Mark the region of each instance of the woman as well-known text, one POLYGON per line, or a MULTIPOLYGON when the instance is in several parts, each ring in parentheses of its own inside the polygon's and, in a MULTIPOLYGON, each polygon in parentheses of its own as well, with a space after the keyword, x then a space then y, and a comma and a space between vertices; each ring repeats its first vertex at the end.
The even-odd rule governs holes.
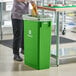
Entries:
POLYGON ((12 11, 11 16, 12 21, 13 33, 13 37, 14 35, 13 40, 13 48, 14 60, 18 61, 22 61, 24 60, 20 57, 19 53, 19 49, 21 45, 22 51, 23 54, 24 47, 23 44, 24 46, 23 35, 23 22, 22 15, 24 14, 28 14, 28 12, 29 4, 27 0, 14 0, 12 11))

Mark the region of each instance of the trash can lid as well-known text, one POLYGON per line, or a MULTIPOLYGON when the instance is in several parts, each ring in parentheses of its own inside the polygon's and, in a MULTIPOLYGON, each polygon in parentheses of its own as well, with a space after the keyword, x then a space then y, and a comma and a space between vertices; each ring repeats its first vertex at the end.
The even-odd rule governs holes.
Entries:
POLYGON ((23 15, 23 20, 27 20, 38 21, 51 21, 51 17, 50 17, 46 15, 42 15, 34 16, 34 17, 30 15, 23 15))

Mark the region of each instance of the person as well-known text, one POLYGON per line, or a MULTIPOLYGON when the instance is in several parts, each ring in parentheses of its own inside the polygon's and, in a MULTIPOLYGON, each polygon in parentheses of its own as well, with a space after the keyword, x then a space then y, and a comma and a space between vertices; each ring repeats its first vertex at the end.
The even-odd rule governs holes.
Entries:
POLYGON ((23 33, 24 35, 23 30, 24 32, 23 27, 24 29, 22 15, 24 14, 28 14, 29 6, 29 2, 26 0, 14 0, 13 5, 13 7, 11 12, 11 16, 13 31, 13 48, 14 60, 18 61, 22 61, 24 60, 20 57, 19 50, 20 46, 22 49, 21 53, 24 53, 24 42, 23 33))

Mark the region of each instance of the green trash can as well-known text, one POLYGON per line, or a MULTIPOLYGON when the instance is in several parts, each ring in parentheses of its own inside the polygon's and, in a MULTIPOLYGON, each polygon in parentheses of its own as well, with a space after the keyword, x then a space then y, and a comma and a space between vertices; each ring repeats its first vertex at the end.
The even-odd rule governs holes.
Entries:
POLYGON ((27 16, 23 16, 24 22, 24 64, 25 64, 31 67, 39 70, 42 69, 48 69, 50 66, 50 51, 51 37, 51 19, 50 18, 45 16, 33 17, 27 16))

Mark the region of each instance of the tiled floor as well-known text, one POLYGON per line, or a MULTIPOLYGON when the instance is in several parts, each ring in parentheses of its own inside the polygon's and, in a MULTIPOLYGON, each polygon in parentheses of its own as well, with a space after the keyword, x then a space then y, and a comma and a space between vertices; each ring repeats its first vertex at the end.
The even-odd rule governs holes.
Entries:
POLYGON ((50 67, 49 69, 43 70, 36 70, 27 66, 26 67, 22 61, 21 63, 13 61, 13 58, 12 49, 9 48, 2 45, 0 45, 0 76, 76 76, 76 63, 73 63, 61 65, 58 67, 50 67))
MULTIPOLYGON (((13 58, 12 49, 0 44, 0 76, 76 76, 76 62, 72 63, 74 62, 66 64, 63 64, 57 67, 55 66, 50 65, 52 66, 48 69, 42 70, 36 70, 25 65, 24 66, 24 62, 19 62, 21 63, 14 61, 13 62, 13 58)), ((66 47, 71 48, 75 48, 76 44, 76 43, 72 43, 68 44, 62 44, 61 43, 60 48, 68 48, 66 47)), ((66 35, 64 36, 68 38, 69 37, 75 39, 76 35, 74 34, 75 35, 70 34, 70 33, 69 31, 68 36, 66 35)), ((52 45, 52 48, 56 46, 54 45, 52 45)), ((22 57, 24 56, 22 55, 21 55, 22 57)), ((64 59, 63 61, 65 62, 64 59)), ((52 60, 51 62, 53 62, 52 60)))
POLYGON ((76 63, 73 63, 61 65, 58 67, 50 67, 50 69, 42 70, 36 70, 24 65, 22 61, 21 63, 13 61, 12 57, 13 58, 12 51, 13 50, 9 48, 2 45, 0 45, 0 75, 3 76, 52 76, 50 75, 55 76, 76 76, 76 63))

